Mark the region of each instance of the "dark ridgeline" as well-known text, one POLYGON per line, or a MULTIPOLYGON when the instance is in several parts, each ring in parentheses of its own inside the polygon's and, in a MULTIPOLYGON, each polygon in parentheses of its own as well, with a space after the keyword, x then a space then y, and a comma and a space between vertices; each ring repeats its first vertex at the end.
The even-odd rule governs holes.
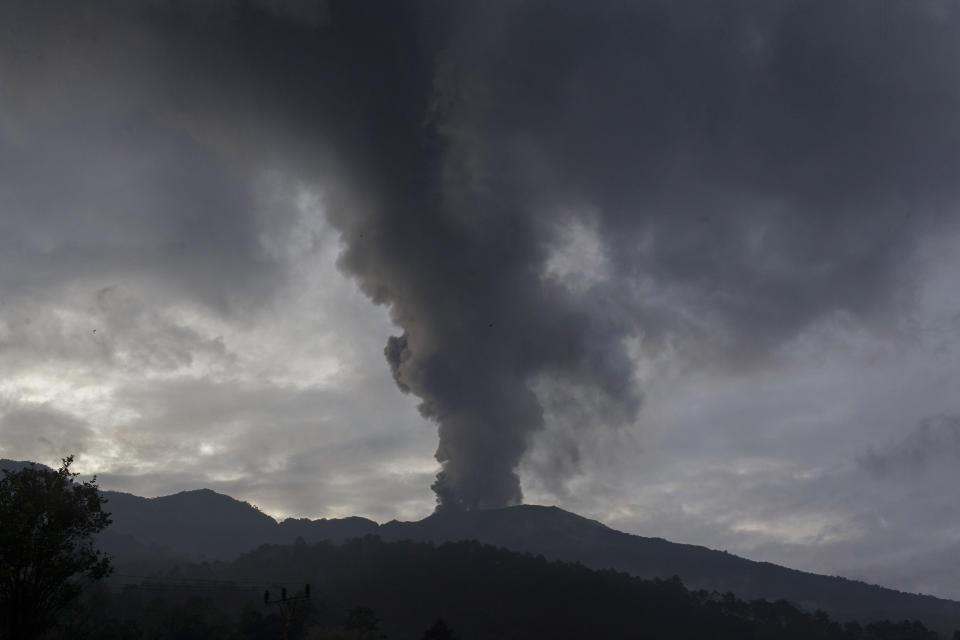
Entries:
POLYGON ((489 640, 515 638, 551 640, 594 638, 812 640, 934 640, 938 637, 917 622, 839 623, 821 612, 805 612, 784 601, 740 600, 730 594, 687 590, 679 579, 648 581, 619 572, 590 570, 582 565, 547 561, 544 557, 507 551, 472 541, 435 545, 408 541, 389 542, 370 536, 336 545, 327 543, 264 546, 229 563, 188 565, 121 591, 99 593, 99 611, 76 626, 89 629, 136 625, 136 631, 121 638, 220 638, 255 639, 280 637, 282 621, 259 601, 263 584, 276 580, 311 585, 311 605, 300 607, 290 625, 292 638, 355 640, 384 638, 489 640))
MULTIPOLYGON (((104 492, 114 523, 100 536, 100 545, 115 556, 122 573, 143 575, 166 571, 172 564, 200 561, 228 561, 265 543, 289 544, 298 538, 310 543, 324 540, 338 542, 373 534, 390 541, 410 540, 436 542, 474 540, 516 551, 544 555, 547 559, 577 562, 594 569, 615 569, 639 577, 664 579, 677 574, 689 588, 734 592, 739 598, 785 599, 809 611, 822 609, 838 619, 919 619, 941 631, 960 628, 960 603, 887 589, 841 578, 818 575, 749 560, 707 548, 626 534, 557 508, 531 505, 465 512, 437 513, 418 522, 391 522, 381 525, 365 518, 321 519, 288 519, 279 523, 246 503, 207 489, 149 499, 117 492, 104 492)), ((17 468, 26 463, 0 460, 0 468, 17 468)))

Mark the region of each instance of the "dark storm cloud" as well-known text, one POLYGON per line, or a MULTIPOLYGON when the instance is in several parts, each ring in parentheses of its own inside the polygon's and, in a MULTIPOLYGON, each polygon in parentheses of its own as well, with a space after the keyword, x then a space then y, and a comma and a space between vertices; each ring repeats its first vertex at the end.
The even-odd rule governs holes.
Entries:
POLYGON ((7 257, 28 246, 31 259, 8 258, 12 283, 91 272, 120 261, 225 311, 236 308, 236 298, 262 300, 285 274, 261 243, 272 227, 290 224, 282 210, 261 212, 255 178, 269 168, 321 187, 330 221, 346 241, 340 264, 375 302, 388 305, 401 333, 384 350, 399 387, 421 398, 421 413, 439 424, 437 495, 442 507, 473 508, 520 502, 517 466, 548 414, 576 404, 571 433, 594 421, 613 425, 633 422, 641 403, 626 342, 642 335, 652 349, 672 341, 706 347, 716 363, 757 363, 825 314, 845 313, 870 326, 894 326, 912 278, 912 260, 926 235, 953 227, 960 153, 957 12, 951 3, 610 2, 418 3, 100 3, 5 7, 3 76, 10 116, 2 122, 7 257), (572 227, 595 234, 605 269, 575 286, 548 269, 572 227), (59 256, 53 267, 35 256, 59 256))
POLYGON ((489 38, 476 38, 456 62, 482 78, 491 103, 469 114, 462 126, 489 129, 469 138, 471 156, 486 159, 487 180, 498 195, 506 184, 542 199, 585 203, 586 215, 597 217, 618 276, 614 292, 622 296, 636 289, 634 302, 649 332, 690 324, 676 311, 694 309, 744 358, 761 354, 823 313, 840 309, 864 316, 879 316, 887 309, 918 234, 941 226, 956 197, 955 179, 960 151, 957 84, 953 69, 958 56, 956 11, 948 5, 785 3, 684 3, 606 3, 600 8, 516 3, 511 15, 483 4, 469 20, 473 32, 488 24, 489 38), (657 293, 673 296, 665 320, 657 321, 657 293), (652 291, 637 286, 652 281, 652 291))
POLYGON ((557 378, 571 388, 598 391, 597 411, 581 418, 584 425, 613 409, 614 422, 631 420, 640 404, 622 342, 640 329, 652 343, 681 336, 706 344, 729 362, 761 362, 816 319, 843 312, 866 324, 893 327, 912 275, 908 259, 929 230, 944 228, 943 214, 956 202, 960 123, 953 62, 957 62, 957 14, 937 12, 947 5, 883 7, 826 4, 606 3, 522 3, 470 5, 454 18, 436 69, 435 128, 444 144, 435 172, 437 185, 379 209, 374 223, 350 231, 343 265, 359 276, 370 294, 392 305, 395 320, 407 331, 385 349, 398 383, 423 399, 422 412, 440 423, 439 459, 446 464, 435 487, 443 504, 479 506, 517 501, 520 491, 512 472, 542 420, 543 400, 530 387, 537 378, 557 378), (561 230, 574 221, 596 229, 612 267, 610 277, 576 296, 543 274, 561 230))

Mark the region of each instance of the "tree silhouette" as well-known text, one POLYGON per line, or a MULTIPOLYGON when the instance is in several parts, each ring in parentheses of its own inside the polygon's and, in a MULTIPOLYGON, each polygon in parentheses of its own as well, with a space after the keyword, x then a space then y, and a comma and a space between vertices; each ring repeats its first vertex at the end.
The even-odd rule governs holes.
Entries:
POLYGON ((94 479, 83 483, 74 482, 76 475, 68 470, 74 456, 68 456, 57 471, 31 465, 16 472, 5 471, 0 483, 0 615, 0 637, 12 640, 27 640, 37 637, 51 625, 57 612, 79 595, 85 584, 104 577, 112 571, 109 559, 94 547, 93 536, 110 524, 109 514, 102 510, 104 500, 94 479))

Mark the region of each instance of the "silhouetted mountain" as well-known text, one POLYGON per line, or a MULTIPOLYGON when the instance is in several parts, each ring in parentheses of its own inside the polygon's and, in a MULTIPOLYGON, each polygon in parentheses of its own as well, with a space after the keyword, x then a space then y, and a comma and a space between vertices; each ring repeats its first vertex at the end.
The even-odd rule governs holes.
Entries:
POLYGON ((847 579, 804 572, 769 563, 752 561, 735 555, 698 546, 674 543, 660 538, 648 538, 624 533, 556 507, 523 505, 502 509, 437 513, 417 522, 391 522, 381 526, 379 534, 385 539, 441 542, 472 539, 517 551, 542 554, 548 559, 578 562, 595 569, 611 568, 644 578, 666 578, 677 574, 689 588, 732 592, 746 599, 788 600, 810 611, 821 609, 840 619, 920 619, 937 629, 960 628, 960 602, 906 593, 847 579))
POLYGON ((182 554, 220 558, 232 558, 265 542, 276 540, 277 522, 246 503, 207 489, 202 489, 149 499, 118 492, 104 492, 108 502, 106 507, 114 521, 109 530, 113 535, 130 535, 142 543, 182 554))
MULTIPOLYGON (((376 533, 379 525, 374 521, 358 517, 338 519, 287 519, 280 523, 247 503, 208 489, 201 489, 153 498, 146 498, 123 492, 103 491, 113 523, 101 536, 100 546, 127 567, 132 563, 140 567, 164 567, 172 560, 230 560, 265 543, 286 544, 294 542, 298 536, 311 541, 329 540, 335 542, 376 533)), ((33 464, 46 468, 38 463, 0 459, 0 469, 16 471, 33 464)))
MULTIPOLYGON (((942 631, 960 627, 960 603, 928 596, 910 594, 846 579, 803 572, 768 563, 751 561, 725 552, 623 533, 558 508, 526 505, 501 509, 438 513, 416 522, 391 522, 381 525, 363 518, 307 520, 288 519, 280 523, 246 503, 206 489, 149 499, 116 492, 105 492, 114 522, 103 535, 100 546, 115 556, 121 569, 154 570, 175 560, 203 559, 229 560, 264 543, 289 544, 301 537, 305 542, 338 541, 374 534, 386 539, 436 542, 472 540, 517 551, 544 555, 547 559, 577 562, 594 569, 614 569, 645 578, 680 576, 689 588, 732 592, 742 598, 786 599, 810 611, 822 609, 839 619, 919 619, 942 631)), ((0 460, 0 468, 26 464, 0 460)))
MULTIPOLYGON (((112 536, 129 536, 146 545, 169 554, 215 560, 228 560, 266 543, 288 544, 300 537, 311 541, 328 540, 337 542, 377 532, 377 522, 357 517, 329 520, 288 519, 280 523, 249 504, 206 489, 149 499, 118 492, 103 492, 108 499, 107 510, 112 513, 113 523, 107 532, 112 536)), ((103 544, 108 551, 115 553, 112 537, 103 544)))
POLYGON ((218 563, 184 566, 162 578, 106 596, 112 601, 109 615, 140 623, 144 638, 176 637, 217 638, 279 638, 279 620, 270 621, 270 610, 262 604, 261 591, 269 587, 274 598, 282 584, 295 596, 306 583, 314 588, 311 603, 301 602, 291 626, 292 637, 329 638, 418 638, 440 618, 461 637, 476 640, 518 638, 558 640, 592 638, 813 640, 935 640, 936 636, 917 623, 840 624, 821 613, 804 612, 786 602, 744 601, 729 595, 687 590, 679 580, 644 580, 619 572, 590 570, 578 564, 546 561, 544 557, 518 553, 470 541, 436 545, 411 541, 389 542, 370 536, 337 545, 328 543, 263 546, 227 564, 218 563), (161 605, 166 611, 160 620, 154 614, 161 605), (201 590, 211 594, 203 601, 196 596, 201 590), (162 604, 155 592, 165 587, 162 604))
POLYGON ((50 469, 45 465, 29 461, 18 461, 7 459, 0 459, 0 471, 6 470, 12 472, 18 471, 28 466, 34 466, 46 469, 50 469))

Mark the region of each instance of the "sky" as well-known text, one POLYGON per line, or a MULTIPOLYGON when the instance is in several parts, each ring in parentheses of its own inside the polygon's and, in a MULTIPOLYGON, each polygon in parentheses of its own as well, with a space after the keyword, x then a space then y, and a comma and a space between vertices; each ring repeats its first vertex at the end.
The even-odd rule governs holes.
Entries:
POLYGON ((72 452, 76 471, 97 476, 102 487, 151 497, 204 486, 249 502, 275 516, 419 519, 434 511, 553 503, 627 532, 727 550, 750 558, 959 599, 960 473, 960 11, 954 2, 700 1, 327 2, 308 0, 98 0, 0 4, 0 457, 55 463, 72 452))

